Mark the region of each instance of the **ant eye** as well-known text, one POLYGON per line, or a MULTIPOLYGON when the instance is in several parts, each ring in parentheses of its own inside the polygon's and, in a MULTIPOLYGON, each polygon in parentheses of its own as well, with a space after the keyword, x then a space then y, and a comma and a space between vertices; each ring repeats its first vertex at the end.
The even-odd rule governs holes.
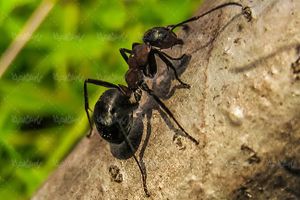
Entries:
POLYGON ((162 39, 166 38, 167 36, 168 35, 164 32, 160 32, 162 33, 159 33, 159 38, 162 39))
POLYGON ((153 35, 153 40, 155 40, 159 38, 160 37, 160 33, 159 32, 155 32, 153 35))

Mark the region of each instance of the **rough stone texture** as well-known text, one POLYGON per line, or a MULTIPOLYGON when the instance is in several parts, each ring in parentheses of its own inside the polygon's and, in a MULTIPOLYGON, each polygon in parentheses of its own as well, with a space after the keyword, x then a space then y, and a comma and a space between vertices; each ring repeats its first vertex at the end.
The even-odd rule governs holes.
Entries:
MULTIPOLYGON (((142 127, 144 132, 138 155, 141 147, 144 151, 143 159, 147 172, 147 182, 151 197, 146 198, 143 192, 140 173, 133 159, 123 160, 116 159, 111 155, 109 145, 95 132, 91 139, 84 138, 37 192, 32 199, 105 199, 248 199, 300 199, 300 96, 299 63, 294 63, 300 57, 300 0, 254 0, 241 2, 251 8, 254 18, 250 23, 241 15, 239 8, 226 8, 190 24, 190 29, 180 34, 186 44, 168 51, 173 57, 185 53, 192 55, 190 62, 185 64, 181 78, 192 85, 190 90, 177 87, 178 82, 174 81, 170 84, 171 71, 167 72, 161 64, 161 70, 152 87, 174 113, 178 120, 189 133, 201 142, 198 146, 182 136, 173 137, 178 131, 175 124, 159 109, 153 105, 153 100, 144 95, 140 110, 145 114, 142 127), (115 175, 109 172, 110 167, 114 168, 115 175), (146 145, 142 144, 146 137, 146 145)), ((225 1, 205 1, 199 13, 225 1)))

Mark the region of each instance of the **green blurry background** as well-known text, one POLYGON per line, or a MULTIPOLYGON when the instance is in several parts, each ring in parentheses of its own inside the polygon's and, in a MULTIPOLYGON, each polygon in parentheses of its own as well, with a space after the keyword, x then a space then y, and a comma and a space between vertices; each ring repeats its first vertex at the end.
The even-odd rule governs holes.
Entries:
MULTIPOLYGON (((28 199, 58 165, 61 160, 65 157, 80 138, 84 137, 88 129, 88 123, 84 112, 83 91, 83 82, 85 78, 95 78, 117 83, 124 83, 123 76, 128 68, 119 53, 119 47, 131 48, 132 42, 141 42, 142 35, 150 27, 177 23, 191 16, 199 6, 201 0, 76 0, 61 0, 56 2, 53 8, 29 41, 9 67, 0 80, 0 199, 28 199)), ((0 0, 0 55, 2 55, 40 4, 42 0, 0 0)), ((104 89, 91 86, 89 90, 91 107, 104 89)))

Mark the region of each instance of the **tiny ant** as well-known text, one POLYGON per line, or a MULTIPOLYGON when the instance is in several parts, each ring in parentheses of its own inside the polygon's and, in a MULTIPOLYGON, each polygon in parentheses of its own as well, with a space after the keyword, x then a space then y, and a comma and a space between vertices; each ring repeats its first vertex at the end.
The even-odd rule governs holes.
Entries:
POLYGON ((177 125, 184 134, 189 139, 197 145, 200 143, 185 131, 183 127, 181 126, 167 106, 154 93, 147 85, 144 81, 144 76, 152 78, 157 74, 157 67, 155 55, 158 55, 165 64, 174 71, 176 79, 187 88, 190 86, 180 80, 174 66, 169 59, 174 60, 181 60, 185 55, 178 58, 173 58, 160 50, 170 48, 178 44, 184 44, 173 31, 177 26, 183 26, 188 23, 196 20, 214 11, 227 6, 238 6, 243 8, 244 15, 250 19, 251 13, 247 7, 244 8, 241 4, 235 3, 226 3, 220 5, 201 15, 189 19, 175 25, 170 25, 166 27, 155 27, 147 31, 144 35, 142 44, 138 43, 133 43, 132 50, 121 48, 120 53, 129 66, 129 70, 125 73, 125 78, 127 86, 94 79, 86 79, 84 83, 84 91, 85 109, 90 126, 90 132, 87 136, 91 136, 94 121, 99 134, 105 140, 112 144, 120 144, 125 142, 132 153, 132 156, 137 164, 142 176, 143 188, 146 196, 150 196, 146 184, 146 176, 139 162, 134 154, 135 150, 128 137, 132 130, 133 122, 133 113, 138 108, 141 97, 143 91, 152 97, 161 108, 177 125), (91 111, 89 107, 87 87, 88 83, 108 88, 100 97, 95 105, 93 115, 93 122, 88 111, 91 111))

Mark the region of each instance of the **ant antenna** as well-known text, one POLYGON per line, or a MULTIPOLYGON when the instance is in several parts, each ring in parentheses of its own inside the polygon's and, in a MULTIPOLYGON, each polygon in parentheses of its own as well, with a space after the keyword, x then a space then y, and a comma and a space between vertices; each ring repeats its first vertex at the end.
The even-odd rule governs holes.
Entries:
POLYGON ((249 20, 247 21, 251 21, 252 17, 250 8, 248 7, 244 7, 242 4, 234 2, 228 2, 230 3, 225 3, 215 7, 208 11, 198 16, 193 17, 178 24, 174 25, 167 26, 171 28, 170 30, 173 31, 176 27, 181 26, 189 22, 197 20, 202 17, 209 14, 214 11, 220 9, 224 7, 231 6, 237 6, 242 8, 242 12, 244 16, 249 20))

